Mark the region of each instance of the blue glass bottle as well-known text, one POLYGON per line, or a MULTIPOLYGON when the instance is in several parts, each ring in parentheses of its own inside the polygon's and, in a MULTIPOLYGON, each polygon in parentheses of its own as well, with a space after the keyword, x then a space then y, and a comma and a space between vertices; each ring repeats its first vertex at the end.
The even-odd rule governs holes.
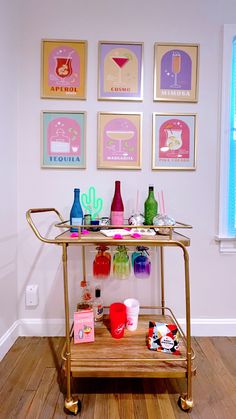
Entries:
MULTIPOLYGON (((82 225, 83 221, 83 213, 80 201, 80 189, 74 189, 74 200, 70 213, 70 224, 71 226, 75 226, 82 225)), ((75 228, 71 227, 70 231, 73 232, 77 232, 79 228, 75 228)))

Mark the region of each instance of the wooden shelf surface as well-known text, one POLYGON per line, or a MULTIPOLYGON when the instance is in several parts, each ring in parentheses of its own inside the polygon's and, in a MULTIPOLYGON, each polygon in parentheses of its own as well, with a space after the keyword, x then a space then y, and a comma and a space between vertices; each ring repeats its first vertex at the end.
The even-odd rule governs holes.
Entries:
POLYGON ((185 246, 190 246, 190 239, 182 234, 178 233, 174 231, 173 234, 172 239, 170 239, 169 235, 162 235, 158 234, 151 236, 143 235, 137 239, 130 236, 123 236, 123 239, 115 239, 112 237, 107 237, 99 232, 89 231, 89 234, 85 235, 81 234, 81 237, 71 237, 71 232, 68 230, 55 237, 55 243, 59 243, 78 244, 86 244, 97 245, 103 243, 109 245, 115 245, 113 246, 122 245, 133 246, 145 244, 149 246, 156 246, 167 245, 172 243, 179 242, 185 246))
MULTIPOLYGON (((170 354, 148 350, 146 342, 149 324, 149 320, 160 321, 160 322, 173 323, 173 319, 169 316, 153 315, 140 315, 137 330, 132 332, 125 329, 124 337, 120 339, 116 339, 112 338, 109 328, 109 320, 106 315, 102 325, 95 326, 95 341, 90 343, 73 344, 73 336, 71 339, 71 371, 73 376, 82 377, 86 377, 90 376, 97 377, 158 377, 167 378, 174 377, 178 378, 187 376, 186 348, 182 337, 180 340, 180 355, 170 354)), ((195 367, 192 360, 192 373, 195 373, 195 367)), ((63 359, 65 359, 65 347, 63 359)), ((194 353, 191 358, 194 359, 194 353)))

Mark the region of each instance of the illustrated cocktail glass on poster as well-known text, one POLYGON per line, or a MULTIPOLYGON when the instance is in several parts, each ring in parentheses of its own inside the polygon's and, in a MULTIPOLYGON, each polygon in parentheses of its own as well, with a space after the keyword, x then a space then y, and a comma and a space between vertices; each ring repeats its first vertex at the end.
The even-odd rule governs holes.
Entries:
POLYGON ((123 154, 122 143, 122 142, 130 140, 134 135, 134 131, 130 131, 120 130, 118 131, 106 131, 108 137, 112 140, 118 141, 118 150, 115 152, 118 154, 123 154))
POLYGON ((170 129, 166 129, 167 138, 166 143, 169 150, 177 150, 181 148, 183 143, 182 140, 182 130, 180 129, 173 129, 175 130, 170 129))
POLYGON ((127 56, 123 56, 119 55, 121 56, 113 56, 112 59, 114 63, 115 63, 119 70, 119 83, 123 82, 122 81, 122 68, 128 63, 129 59, 127 56))

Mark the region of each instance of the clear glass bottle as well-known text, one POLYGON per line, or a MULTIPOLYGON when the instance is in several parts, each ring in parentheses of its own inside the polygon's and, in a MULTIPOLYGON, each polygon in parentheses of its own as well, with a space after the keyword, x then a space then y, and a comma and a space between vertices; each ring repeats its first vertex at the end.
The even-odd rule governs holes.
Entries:
POLYGON ((157 214, 158 209, 158 205, 154 195, 154 187, 153 185, 149 185, 149 193, 147 198, 144 204, 144 211, 145 225, 153 225, 153 219, 157 214))
POLYGON ((81 310, 92 309, 93 307, 93 293, 89 283, 84 280, 82 281, 81 282, 81 297, 79 302, 77 306, 77 310, 81 310))
MULTIPOLYGON (((74 189, 74 200, 70 213, 70 224, 71 226, 75 226, 82 225, 83 221, 83 214, 82 207, 80 201, 80 189, 74 189)), ((70 231, 73 232, 77 232, 79 228, 71 227, 70 231)))
POLYGON ((93 303, 94 319, 95 322, 101 322, 103 319, 103 301, 101 297, 101 290, 100 288, 96 288, 95 291, 95 298, 93 303))
POLYGON ((121 195, 120 185, 120 181, 115 181, 115 190, 111 206, 111 224, 114 225, 123 225, 124 223, 124 207, 121 195))

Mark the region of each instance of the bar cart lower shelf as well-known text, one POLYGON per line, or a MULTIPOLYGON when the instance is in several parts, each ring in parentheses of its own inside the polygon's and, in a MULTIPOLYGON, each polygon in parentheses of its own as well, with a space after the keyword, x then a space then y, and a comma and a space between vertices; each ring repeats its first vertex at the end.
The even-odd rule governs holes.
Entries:
MULTIPOLYGON (((90 231, 88 235, 82 236, 82 226, 78 226, 78 238, 72 238, 69 231, 70 226, 56 209, 52 208, 29 209, 26 215, 27 221, 38 239, 45 243, 61 246, 62 254, 66 335, 64 348, 62 352, 63 366, 66 377, 66 395, 64 405, 66 413, 75 415, 80 411, 81 403, 77 396, 71 394, 71 377, 115 377, 186 378, 187 393, 179 397, 178 404, 183 411, 188 411, 193 407, 192 388, 192 377, 196 372, 194 361, 195 356, 191 346, 190 319, 190 292, 189 269, 189 257, 187 248, 190 244, 189 238, 175 230, 192 226, 177 222, 175 226, 165 226, 170 234, 157 234, 153 236, 143 235, 139 238, 127 237, 121 240, 116 240, 111 237, 106 237, 99 232, 90 231), (68 277, 67 254, 68 246, 74 245, 82 247, 83 261, 82 271, 84 271, 85 257, 85 246, 98 245, 102 243, 112 247, 121 244, 127 246, 136 246, 141 245, 159 248, 161 305, 153 307, 142 307, 143 311, 139 317, 138 328, 133 332, 126 330, 123 339, 113 339, 109 330, 109 318, 105 317, 103 323, 95 328, 95 341, 90 343, 73 344, 73 331, 70 327, 70 311, 68 287, 68 277), (165 247, 175 247, 182 250, 182 259, 184 263, 184 282, 186 317, 186 333, 183 332, 171 310, 165 306, 164 265, 163 253, 165 247), (175 323, 180 333, 180 355, 170 354, 148 350, 146 339, 149 325, 149 321, 157 321, 165 323, 175 323), (32 218, 32 214, 54 212, 60 221, 54 226, 67 230, 53 238, 44 237, 39 232, 32 218)), ((145 228, 152 228, 155 226, 145 226, 145 228)))
MULTIPOLYGON (((130 377, 143 378, 147 377, 158 378, 182 378, 186 377, 186 343, 183 336, 180 340, 180 355, 168 354, 162 352, 152 351, 147 348, 147 336, 149 321, 150 320, 166 323, 174 323, 172 316, 151 314, 146 314, 139 316, 138 327, 136 331, 130 331, 126 330, 123 339, 116 339, 112 338, 109 330, 109 319, 106 315, 102 324, 95 327, 95 341, 87 344, 73 344, 73 334, 71 337, 71 373, 73 377, 130 377)), ((62 355, 64 362, 65 373, 67 369, 66 362, 66 343, 62 355)), ((196 370, 193 361, 195 356, 192 350, 192 374, 195 374, 196 370)))

